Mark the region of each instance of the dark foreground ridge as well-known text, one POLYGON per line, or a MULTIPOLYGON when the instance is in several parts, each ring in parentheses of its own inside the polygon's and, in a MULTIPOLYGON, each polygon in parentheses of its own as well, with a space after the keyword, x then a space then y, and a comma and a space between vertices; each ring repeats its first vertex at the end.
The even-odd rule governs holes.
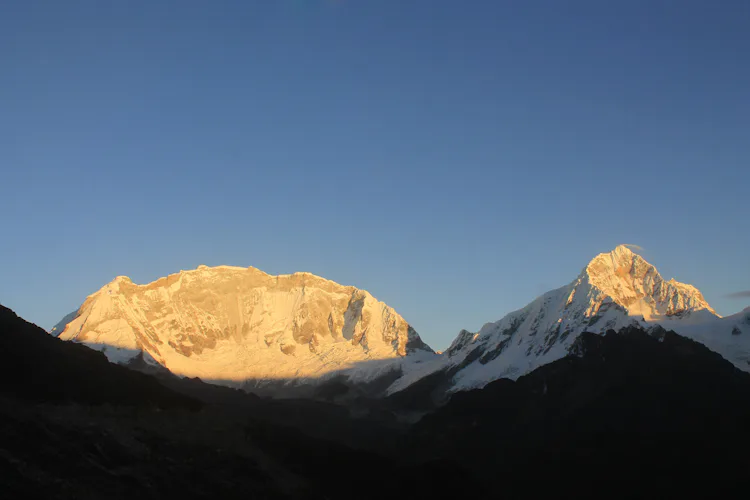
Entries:
POLYGON ((748 494, 745 480, 750 462, 750 376, 701 344, 664 330, 650 335, 637 327, 601 335, 585 333, 579 337, 567 357, 541 367, 514 382, 503 378, 477 390, 454 394, 448 404, 421 420, 410 435, 410 447, 436 457, 452 457, 469 466, 477 475, 490 478, 510 497, 527 497, 542 493, 568 493, 589 496, 668 497, 705 491, 718 496, 733 493, 735 486, 748 494))
POLYGON ((236 390, 208 385, 196 380, 162 379, 175 389, 168 388, 155 378, 108 362, 103 355, 84 346, 58 340, 3 307, 0 311, 0 347, 5 354, 0 385, 0 498, 93 499, 235 498, 250 499, 371 499, 434 496, 444 491, 455 494, 462 490, 481 495, 477 488, 466 489, 460 484, 472 482, 460 466, 449 460, 408 463, 364 448, 369 443, 379 442, 379 449, 393 448, 400 428, 371 419, 352 419, 346 408, 321 402, 265 400, 236 390), (424 478, 444 477, 448 473, 463 480, 453 488, 424 482, 424 478), (346 445, 347 441, 361 444, 359 450, 346 445), (378 437, 394 436, 384 445, 378 437))
POLYGON ((201 405, 198 401, 176 393, 164 387, 153 378, 118 365, 111 364, 102 353, 72 342, 63 342, 48 334, 40 328, 18 317, 13 311, 0 305, 0 351, 4 354, 0 369, 0 391, 5 395, 29 401, 63 403, 127 405, 141 407, 198 409, 201 405))
POLYGON ((545 496, 660 498, 711 493, 715 497, 744 491, 750 459, 750 377, 698 343, 663 330, 657 336, 634 328, 604 335, 582 334, 569 357, 542 367, 516 381, 498 380, 482 389, 454 394, 449 402, 410 426, 404 423, 394 402, 358 417, 348 406, 309 400, 275 401, 192 380, 149 376, 108 363, 104 356, 81 345, 59 341, 4 308, 0 309, 0 346, 5 354, 0 385, 0 494, 4 498, 338 498, 535 498, 545 496))

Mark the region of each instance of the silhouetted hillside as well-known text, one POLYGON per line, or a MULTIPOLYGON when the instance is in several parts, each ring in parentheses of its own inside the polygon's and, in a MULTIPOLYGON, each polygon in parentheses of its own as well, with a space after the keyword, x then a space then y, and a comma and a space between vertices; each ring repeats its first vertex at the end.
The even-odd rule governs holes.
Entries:
POLYGON ((654 338, 636 327, 602 335, 584 333, 573 347, 575 354, 539 368, 515 382, 501 378, 482 389, 454 394, 449 403, 418 423, 410 435, 409 448, 418 452, 420 457, 451 457, 470 467, 484 481, 495 482, 507 497, 529 497, 544 493, 647 496, 693 494, 703 487, 718 493, 734 485, 744 485, 750 460, 746 451, 750 445, 750 376, 698 343, 667 331, 654 338))
POLYGON ((314 401, 271 401, 224 387, 167 377, 162 380, 193 396, 187 397, 162 386, 154 377, 108 363, 103 355, 82 345, 60 341, 2 307, 0 314, 0 345, 9 361, 2 366, 0 390, 0 495, 4 498, 90 499, 233 498, 288 499, 371 499, 434 496, 444 492, 482 494, 477 488, 465 489, 471 474, 450 460, 403 464, 399 457, 353 449, 341 442, 369 443, 395 432, 390 448, 401 433, 372 419, 352 419, 347 408, 314 401), (462 481, 447 485, 427 481, 448 471, 462 481), (314 436, 332 436, 331 441, 314 436))
POLYGON ((392 398, 382 404, 354 398, 350 407, 318 401, 265 399, 236 390, 170 376, 158 379, 107 363, 104 356, 81 345, 59 341, 4 308, 0 310, 0 346, 5 354, 0 390, 0 495, 10 498, 281 498, 285 499, 416 498, 534 498, 548 496, 656 498, 699 495, 728 496, 744 489, 750 442, 750 377, 702 345, 664 330, 653 336, 635 327, 606 335, 582 334, 567 357, 537 369, 516 381, 498 380, 479 390, 455 393, 449 402, 410 427, 396 416, 432 402, 432 391, 446 380, 431 380, 417 404, 392 398))
POLYGON ((3 354, 3 360, 0 364, 0 393, 22 399, 47 402, 68 402, 84 404, 101 404, 106 403, 117 405, 197 408, 201 405, 195 400, 176 393, 164 387, 151 377, 108 362, 104 355, 85 346, 59 340, 35 325, 20 318, 11 310, 0 305, 0 350, 3 354))

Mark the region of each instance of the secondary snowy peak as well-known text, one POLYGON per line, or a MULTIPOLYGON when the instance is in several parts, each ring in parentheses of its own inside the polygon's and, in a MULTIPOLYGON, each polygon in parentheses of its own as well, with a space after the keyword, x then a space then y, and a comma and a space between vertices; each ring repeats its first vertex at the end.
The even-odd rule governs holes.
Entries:
POLYGON ((707 310, 712 313, 716 314, 701 294, 695 287, 672 280, 664 281, 655 267, 624 245, 620 245, 611 252, 597 255, 586 267, 580 278, 587 278, 591 285, 609 297, 617 304, 625 308, 632 315, 642 315, 647 321, 690 311, 707 310))
POLYGON ((398 313, 363 290, 339 284, 308 273, 273 276, 256 269, 222 266, 211 268, 203 265, 194 270, 178 272, 145 285, 134 284, 128 277, 120 276, 86 299, 74 319, 69 321, 60 335, 60 339, 81 342, 104 352, 111 361, 126 363, 142 358, 146 363, 162 365, 176 374, 232 383, 250 379, 279 379, 313 377, 348 369, 365 362, 400 359, 416 352, 432 353, 413 329, 398 313))
POLYGON ((653 266, 622 244, 610 252, 600 254, 593 258, 574 281, 563 287, 547 292, 523 308, 508 314, 499 321, 485 324, 478 332, 461 331, 441 360, 415 367, 389 388, 389 392, 398 392, 428 374, 443 370, 451 377, 450 390, 459 390, 482 386, 497 378, 516 378, 540 366, 565 356, 576 338, 583 332, 602 333, 632 325, 652 329, 659 325, 703 343, 742 369, 750 371, 750 320, 743 314, 721 319, 695 287, 672 280, 665 281, 653 266))

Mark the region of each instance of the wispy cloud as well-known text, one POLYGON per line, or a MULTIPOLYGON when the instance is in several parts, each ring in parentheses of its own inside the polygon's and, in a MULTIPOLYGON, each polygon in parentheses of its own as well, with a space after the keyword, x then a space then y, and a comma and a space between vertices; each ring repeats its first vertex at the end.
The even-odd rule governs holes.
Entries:
POLYGON ((745 290, 747 291, 741 291, 728 294, 725 295, 725 298, 735 299, 739 299, 750 298, 750 290, 745 290))
POLYGON ((625 246, 631 249, 632 250, 641 251, 645 250, 641 246, 634 244, 623 244, 623 246, 625 246))

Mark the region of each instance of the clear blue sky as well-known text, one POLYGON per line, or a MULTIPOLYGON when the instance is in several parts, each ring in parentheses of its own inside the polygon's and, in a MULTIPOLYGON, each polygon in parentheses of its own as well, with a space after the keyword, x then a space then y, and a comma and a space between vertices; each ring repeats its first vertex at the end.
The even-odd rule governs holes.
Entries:
POLYGON ((0 302, 47 329, 116 275, 127 275, 140 284, 198 264, 254 266, 273 274, 306 271, 368 290, 403 314, 433 347, 444 348, 461 328, 478 329, 547 290, 570 282, 593 256, 620 243, 637 243, 665 277, 696 284, 721 314, 734 313, 750 302, 725 295, 750 288, 750 7, 749 1, 394 1, 23 1, 5 3, 0 21, 0 302))

